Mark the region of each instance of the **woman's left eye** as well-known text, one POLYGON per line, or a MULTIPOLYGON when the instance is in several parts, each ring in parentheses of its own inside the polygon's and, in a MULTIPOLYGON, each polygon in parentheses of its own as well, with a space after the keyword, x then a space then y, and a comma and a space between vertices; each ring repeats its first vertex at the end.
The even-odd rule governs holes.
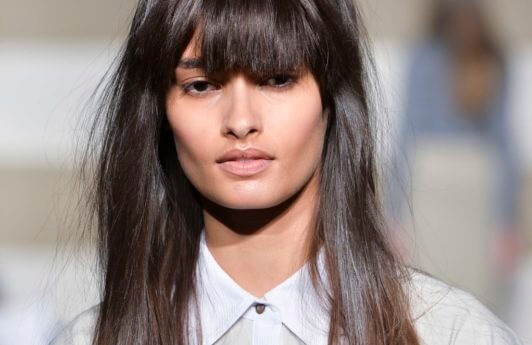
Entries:
POLYGON ((269 78, 265 80, 262 84, 266 86, 271 86, 277 88, 281 88, 286 87, 293 83, 296 79, 294 77, 288 74, 280 74, 269 78))

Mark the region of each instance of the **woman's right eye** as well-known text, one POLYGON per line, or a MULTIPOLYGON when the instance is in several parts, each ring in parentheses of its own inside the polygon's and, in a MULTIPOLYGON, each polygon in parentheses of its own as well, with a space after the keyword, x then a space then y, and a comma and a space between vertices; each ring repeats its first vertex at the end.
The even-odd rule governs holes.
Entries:
POLYGON ((197 80, 187 83, 186 83, 181 86, 184 92, 188 94, 195 95, 200 95, 213 91, 220 89, 218 88, 220 87, 206 80, 197 80))

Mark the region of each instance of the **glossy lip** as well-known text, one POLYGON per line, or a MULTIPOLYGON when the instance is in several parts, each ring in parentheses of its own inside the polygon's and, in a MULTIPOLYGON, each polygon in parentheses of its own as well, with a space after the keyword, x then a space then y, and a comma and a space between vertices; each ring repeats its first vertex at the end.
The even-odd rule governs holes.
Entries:
POLYGON ((232 174, 242 177, 248 177, 262 172, 270 166, 274 157, 260 150, 252 148, 244 150, 233 149, 227 152, 215 161, 222 169, 232 174))

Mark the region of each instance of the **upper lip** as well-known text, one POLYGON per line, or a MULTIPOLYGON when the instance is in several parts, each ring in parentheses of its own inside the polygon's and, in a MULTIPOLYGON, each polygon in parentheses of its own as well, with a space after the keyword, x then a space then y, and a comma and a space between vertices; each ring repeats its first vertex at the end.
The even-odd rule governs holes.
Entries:
POLYGON ((216 163, 221 163, 229 161, 245 160, 260 159, 265 159, 270 160, 274 158, 272 156, 260 150, 253 148, 249 148, 245 150, 233 149, 225 153, 216 160, 216 163))

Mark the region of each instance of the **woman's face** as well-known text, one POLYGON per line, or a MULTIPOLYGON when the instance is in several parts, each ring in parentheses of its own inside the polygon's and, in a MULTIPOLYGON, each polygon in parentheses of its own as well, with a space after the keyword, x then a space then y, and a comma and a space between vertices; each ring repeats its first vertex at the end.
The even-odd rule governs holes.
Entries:
POLYGON ((311 73, 305 73, 299 77, 289 74, 276 75, 260 81, 254 80, 243 74, 235 74, 215 80, 208 79, 197 62, 199 52, 193 40, 186 49, 176 70, 176 84, 168 91, 166 104, 168 120, 174 135, 179 162, 190 181, 205 198, 222 206, 235 209, 258 209, 276 206, 303 189, 307 194, 316 192, 319 179, 319 166, 326 127, 318 85, 311 73))

